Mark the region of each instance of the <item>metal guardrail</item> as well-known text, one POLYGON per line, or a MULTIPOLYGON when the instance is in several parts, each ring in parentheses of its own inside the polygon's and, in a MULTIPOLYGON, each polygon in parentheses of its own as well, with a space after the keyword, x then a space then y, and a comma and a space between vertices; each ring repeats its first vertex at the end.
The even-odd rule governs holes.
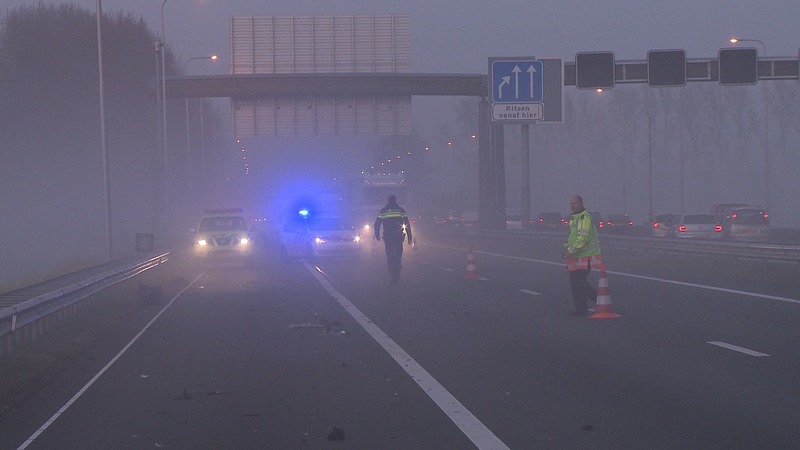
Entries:
POLYGON ((169 260, 170 251, 143 259, 139 257, 127 259, 79 272, 0 295, 0 338, 13 333, 20 329, 82 300, 108 287, 137 275, 169 260))

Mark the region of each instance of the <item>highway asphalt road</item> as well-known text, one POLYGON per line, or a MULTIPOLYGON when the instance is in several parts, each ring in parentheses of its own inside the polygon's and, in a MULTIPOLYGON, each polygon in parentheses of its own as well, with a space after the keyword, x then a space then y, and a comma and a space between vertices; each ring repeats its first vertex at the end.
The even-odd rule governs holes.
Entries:
POLYGON ((613 308, 619 319, 594 319, 569 317, 571 299, 559 241, 543 239, 529 241, 482 237, 420 229, 415 249, 407 246, 400 285, 391 286, 381 245, 368 241, 362 259, 284 263, 270 247, 263 247, 254 268, 232 262, 201 264, 186 254, 175 255, 162 269, 103 292, 72 325, 53 335, 74 345, 44 362, 47 349, 59 348, 52 336, 13 357, 16 371, 7 371, 0 384, 18 386, 0 414, 0 448, 50 448, 459 449, 676 449, 797 448, 800 444, 800 331, 800 286, 796 266, 735 264, 725 260, 604 249, 613 308), (144 305, 137 297, 139 283, 162 285, 162 302, 144 305), (468 249, 473 248, 479 280, 465 280, 468 249), (35 374, 19 370, 37 359, 35 374))

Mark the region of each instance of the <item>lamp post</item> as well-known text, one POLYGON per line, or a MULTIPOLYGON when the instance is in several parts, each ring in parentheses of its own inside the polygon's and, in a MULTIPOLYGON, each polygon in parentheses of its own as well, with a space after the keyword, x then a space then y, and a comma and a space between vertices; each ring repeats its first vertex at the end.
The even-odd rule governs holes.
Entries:
MULTIPOLYGON (((189 173, 188 177, 190 190, 192 186, 191 164, 190 124, 189 100, 188 96, 185 100, 186 126, 186 135, 187 157, 189 173)), ((204 144, 203 127, 203 97, 200 100, 200 131, 201 135, 200 139, 201 143, 201 178, 204 183, 205 176, 204 144)), ((189 62, 195 60, 204 60, 217 61, 219 57, 214 54, 211 55, 198 57, 194 57, 187 59, 183 66, 183 73, 185 74, 189 62)))
POLYGON ((104 82, 103 59, 102 34, 102 0, 96 0, 96 7, 97 34, 98 42, 98 52, 100 115, 101 141, 103 172, 104 194, 105 227, 106 239, 106 256, 108 263, 113 259, 113 248, 111 214, 109 163, 106 129, 105 95, 104 82))
MULTIPOLYGON (((765 207, 768 212, 770 211, 771 189, 770 165, 769 118, 769 92, 765 83, 764 86, 764 118, 765 116, 764 147, 765 185, 765 207)), ((764 42, 758 39, 733 37, 728 41, 734 45, 741 42, 754 42, 760 44, 764 52, 765 58, 767 54, 767 48, 764 42)))
POLYGON ((168 0, 163 0, 161 7, 161 65, 162 119, 162 135, 163 139, 162 146, 164 181, 164 193, 165 223, 169 226, 169 216, 170 214, 168 188, 168 173, 167 140, 167 124, 166 101, 166 78, 165 74, 166 50, 164 15, 164 6, 168 0))
POLYGON ((653 140, 652 136, 653 120, 652 116, 648 111, 647 115, 648 121, 648 214, 649 220, 652 220, 654 216, 653 211, 653 140))

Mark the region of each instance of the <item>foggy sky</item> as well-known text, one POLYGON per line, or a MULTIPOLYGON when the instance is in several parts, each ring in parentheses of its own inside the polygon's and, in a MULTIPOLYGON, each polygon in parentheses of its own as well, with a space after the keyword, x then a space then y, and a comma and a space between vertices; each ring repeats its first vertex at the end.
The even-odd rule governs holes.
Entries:
MULTIPOLYGON (((732 35, 762 40, 767 48, 767 56, 796 56, 798 51, 797 21, 800 17, 800 3, 795 0, 768 0, 760 2, 747 2, 724 0, 676 0, 668 2, 648 0, 612 0, 600 3, 587 0, 496 0, 398 1, 376 0, 298 0, 294 2, 259 0, 168 0, 164 7, 164 19, 167 41, 182 59, 215 53, 223 57, 220 64, 193 64, 191 74, 222 74, 228 72, 228 20, 230 16, 275 16, 379 14, 410 14, 412 27, 412 71, 416 73, 486 73, 487 59, 494 56, 521 56, 552 57, 573 61, 576 51, 614 51, 617 60, 644 60, 649 49, 686 49, 688 58, 712 58, 732 35)), ((102 0, 103 10, 107 13, 123 10, 142 17, 156 33, 161 29, 161 0, 102 0)), ((30 0, 1 0, 0 5, 10 7, 34 3, 30 0)), ((75 4, 94 11, 96 0, 73 0, 75 4)), ((42 3, 60 4, 65 2, 50 0, 42 3)))

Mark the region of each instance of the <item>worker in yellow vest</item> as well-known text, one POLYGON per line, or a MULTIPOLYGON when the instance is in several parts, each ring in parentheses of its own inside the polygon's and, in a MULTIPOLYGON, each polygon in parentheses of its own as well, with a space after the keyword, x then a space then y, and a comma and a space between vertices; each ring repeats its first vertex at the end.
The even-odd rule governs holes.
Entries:
POLYGON ((575 194, 570 200, 570 208, 572 212, 569 222, 569 232, 568 242, 564 244, 567 252, 563 255, 566 260, 569 273, 574 305, 574 310, 569 314, 573 316, 584 316, 588 315, 587 300, 596 302, 597 290, 587 282, 587 278, 592 267, 601 268, 603 263, 597 230, 590 214, 585 210, 582 197, 575 194))

